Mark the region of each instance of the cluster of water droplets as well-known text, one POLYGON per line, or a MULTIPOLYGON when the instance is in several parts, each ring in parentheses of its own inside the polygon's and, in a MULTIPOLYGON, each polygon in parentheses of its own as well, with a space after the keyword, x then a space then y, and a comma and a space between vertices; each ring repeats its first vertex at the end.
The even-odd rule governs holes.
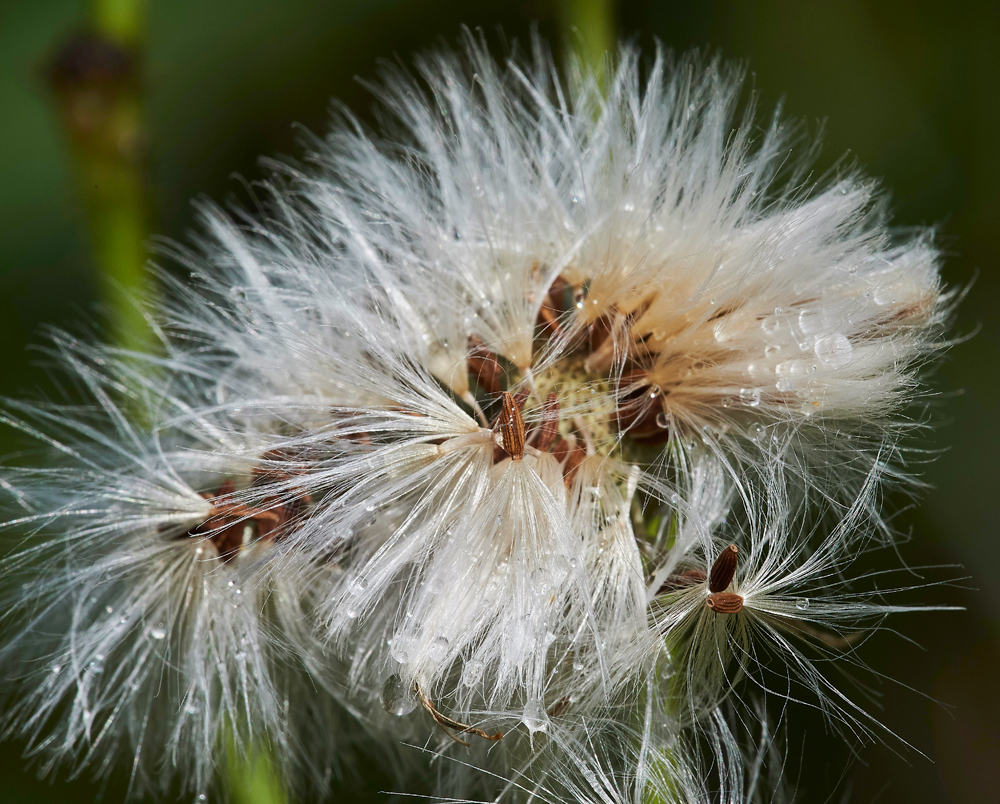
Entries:
MULTIPOLYGON (((785 398, 793 394, 803 401, 800 409, 803 414, 810 415, 822 408, 822 386, 816 375, 845 368, 852 362, 854 349, 850 339, 842 330, 849 320, 840 320, 830 311, 807 308, 778 308, 761 320, 760 326, 768 343, 764 350, 764 363, 748 365, 748 373, 760 375, 762 371, 774 374, 773 390, 785 398)), ((740 391, 740 401, 752 407, 760 403, 761 388, 753 388, 740 391)))

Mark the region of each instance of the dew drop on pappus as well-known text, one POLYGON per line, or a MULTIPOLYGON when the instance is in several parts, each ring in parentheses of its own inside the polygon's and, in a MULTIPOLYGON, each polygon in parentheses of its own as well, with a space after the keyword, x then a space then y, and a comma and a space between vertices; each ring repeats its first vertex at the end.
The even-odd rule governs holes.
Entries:
POLYGON ((406 715, 415 709, 417 702, 412 690, 406 685, 398 674, 393 674, 386 680, 381 692, 381 700, 383 707, 388 713, 398 716, 406 715))

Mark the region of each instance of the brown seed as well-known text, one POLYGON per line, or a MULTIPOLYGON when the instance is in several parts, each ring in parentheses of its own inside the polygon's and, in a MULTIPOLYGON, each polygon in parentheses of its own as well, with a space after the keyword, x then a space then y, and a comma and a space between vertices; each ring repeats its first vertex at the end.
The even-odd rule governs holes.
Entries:
POLYGON ((744 604, 744 597, 734 593, 721 592, 709 595, 706 599, 706 603, 707 607, 718 613, 728 614, 731 613, 738 613, 742 608, 744 604))
POLYGON ((509 392, 504 392, 502 396, 502 404, 501 413, 495 429, 499 431, 503 448, 513 460, 518 461, 523 459, 526 438, 525 427, 522 415, 514 395, 509 392))
POLYGON ((569 440, 560 437, 553 447, 552 454, 562 466, 564 482, 567 488, 572 488, 577 470, 586 457, 586 450, 577 440, 571 444, 569 440))
POLYGON ((558 700, 547 710, 546 714, 551 718, 559 717, 567 710, 571 702, 570 697, 568 696, 563 696, 558 700))
POLYGON ((559 405, 556 393, 550 392, 542 410, 542 419, 532 434, 533 445, 541 452, 548 452, 558 436, 559 416, 559 405))
POLYGON ((690 587, 702 583, 706 580, 706 575, 703 571, 695 569, 689 569, 677 574, 671 574, 664 580, 656 594, 661 595, 690 587))
POLYGON ((713 564, 709 574, 709 591, 713 593, 723 592, 731 583, 735 575, 737 564, 738 547, 732 544, 723 550, 713 564))
POLYGON ((498 393, 500 389, 500 381, 503 371, 495 353, 488 349, 480 339, 474 336, 470 336, 468 342, 470 353, 467 358, 470 375, 479 387, 490 393, 498 393))

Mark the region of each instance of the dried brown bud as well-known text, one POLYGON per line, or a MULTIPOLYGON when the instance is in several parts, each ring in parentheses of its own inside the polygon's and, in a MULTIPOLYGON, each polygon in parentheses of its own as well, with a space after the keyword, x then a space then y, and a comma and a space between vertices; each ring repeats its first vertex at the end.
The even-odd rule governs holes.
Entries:
POLYGON ((731 583, 736 573, 738 548, 733 544, 723 550, 713 564, 709 574, 709 591, 713 593, 723 592, 731 583))
POLYGON ((523 459, 526 437, 525 426, 521 412, 513 394, 505 391, 502 396, 502 407, 500 416, 497 422, 496 427, 500 434, 503 449, 511 456, 512 460, 518 461, 523 459))
POLYGON ((721 592, 709 595, 706 599, 706 605, 715 612, 726 614, 739 612, 742 608, 744 604, 744 597, 734 593, 721 592))

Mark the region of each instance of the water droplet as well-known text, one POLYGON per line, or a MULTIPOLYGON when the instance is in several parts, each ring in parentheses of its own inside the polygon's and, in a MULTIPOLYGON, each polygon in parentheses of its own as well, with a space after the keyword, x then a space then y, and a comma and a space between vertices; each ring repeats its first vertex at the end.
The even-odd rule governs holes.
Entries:
POLYGON ((351 583, 349 587, 349 593, 352 595, 360 595, 368 588, 368 580, 364 578, 356 578, 351 583))
POLYGON ((106 613, 111 614, 115 611, 114 610, 112 606, 109 605, 105 607, 105 609, 106 613))
POLYGON ((207 802, 208 798, 206 794, 202 793, 197 796, 197 801, 200 804, 203 802, 207 802))
POLYGON ((781 376, 775 384, 776 390, 783 392, 788 392, 793 390, 795 386, 794 382, 789 376, 781 376))
POLYGON ((769 335, 773 335, 777 333, 781 326, 781 319, 777 315, 764 317, 761 322, 761 327, 765 334, 769 335))
POLYGON ((662 429, 669 429, 671 425, 671 415, 661 411, 657 415, 655 419, 656 426, 662 429))
POLYGON ((62 670, 62 666, 54 662, 50 667, 50 672, 54 675, 58 675, 62 670))
POLYGON ((876 288, 873 297, 873 301, 880 306, 885 306, 893 304, 896 302, 896 295, 893 288, 891 287, 880 287, 876 288))
POLYGON ((401 678, 398 674, 393 674, 386 681, 381 692, 381 700, 383 707, 388 713, 398 716, 404 716, 415 709, 417 702, 412 690, 401 678))
POLYGON ((584 665, 581 661, 576 661, 573 665, 573 670, 578 673, 584 671, 584 665))
POLYGON ((96 654, 92 660, 87 665, 87 671, 94 675, 98 675, 103 672, 105 665, 105 657, 101 654, 96 654))
POLYGON ((483 661, 476 660, 465 665, 462 677, 462 682, 465 686, 470 687, 477 685, 482 678, 485 668, 483 661))
POLYGON ((521 722, 525 725, 532 734, 539 733, 544 733, 547 729, 549 722, 548 717, 544 708, 539 701, 533 700, 528 703, 523 711, 521 722))
POLYGON ((765 357, 769 358, 773 358, 778 355, 781 350, 781 346, 773 344, 766 347, 764 351, 765 357))
MULTIPOLYGON (((402 664, 408 663, 411 658, 411 653, 414 646, 414 639, 410 636, 398 635, 393 638, 393 643, 391 649, 391 654, 394 659, 402 664)), ((408 616, 411 613, 407 612, 408 616)))
POLYGON ((739 393, 740 401, 745 405, 752 407, 760 406, 761 398, 761 392, 759 388, 742 388, 739 393))
POLYGON ((647 395, 649 399, 654 399, 660 396, 662 389, 657 385, 650 385, 647 391, 647 395))
POLYGON ((815 399, 810 399, 803 403, 800 409, 800 412, 807 417, 812 415, 820 410, 822 406, 821 400, 815 399))
POLYGON ((167 634, 166 628, 162 624, 158 624, 149 630, 149 636, 153 639, 158 641, 164 639, 167 634))
POLYGON ((799 333, 804 336, 814 336, 823 329, 826 323, 827 316, 817 311, 805 309, 800 312, 796 322, 799 333))
POLYGON ((810 602, 808 598, 798 598, 795 603, 796 608, 803 611, 808 609, 810 605, 810 602))
POLYGON ((532 572, 531 577, 532 586, 536 592, 543 596, 547 593, 551 585, 551 577, 549 572, 544 569, 537 569, 532 572))
POLYGON ((577 196, 573 196, 572 198, 572 202, 574 205, 579 203, 579 199, 577 196))
POLYGON ((753 424, 748 430, 748 435, 751 440, 758 442, 762 440, 766 433, 766 428, 759 424, 753 424))
POLYGON ((841 368, 850 363, 852 354, 852 346, 849 340, 841 333, 835 334, 818 340, 815 345, 815 354, 823 364, 831 368, 841 368))
POLYGON ((435 638, 430 647, 429 651, 431 658, 437 661, 443 660, 447 655, 450 645, 448 638, 442 635, 435 638))
POLYGON ((732 397, 725 396, 721 398, 720 403, 723 408, 728 408, 732 406, 734 401, 732 397))

